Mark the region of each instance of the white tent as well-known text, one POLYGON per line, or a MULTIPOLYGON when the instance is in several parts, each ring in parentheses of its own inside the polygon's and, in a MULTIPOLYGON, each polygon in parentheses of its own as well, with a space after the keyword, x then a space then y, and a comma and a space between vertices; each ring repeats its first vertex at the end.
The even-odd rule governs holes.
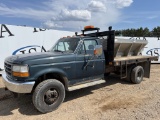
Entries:
POLYGON ((38 52, 43 52, 50 49, 55 43, 56 41, 62 37, 66 36, 70 36, 74 35, 74 32, 63 31, 53 30, 49 30, 36 28, 21 26, 17 26, 0 24, 1 29, 0 30, 0 69, 4 69, 4 59, 8 56, 12 55, 29 53, 38 52))

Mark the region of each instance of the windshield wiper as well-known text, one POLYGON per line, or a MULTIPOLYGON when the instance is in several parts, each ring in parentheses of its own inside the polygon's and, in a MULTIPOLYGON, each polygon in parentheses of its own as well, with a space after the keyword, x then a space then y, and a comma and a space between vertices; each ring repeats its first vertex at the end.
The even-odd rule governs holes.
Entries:
POLYGON ((54 52, 62 52, 63 54, 63 51, 59 50, 54 50, 54 52))

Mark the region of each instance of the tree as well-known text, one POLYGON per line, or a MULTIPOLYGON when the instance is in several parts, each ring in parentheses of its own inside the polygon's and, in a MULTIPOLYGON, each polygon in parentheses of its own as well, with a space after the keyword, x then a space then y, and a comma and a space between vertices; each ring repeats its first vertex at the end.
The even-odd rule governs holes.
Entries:
POLYGON ((158 27, 153 28, 152 33, 154 37, 158 37, 158 40, 160 40, 160 26, 156 26, 158 27))
POLYGON ((133 28, 129 29, 117 30, 116 32, 116 36, 121 36, 132 37, 136 37, 141 38, 139 37, 144 37, 145 40, 145 37, 158 37, 158 40, 160 40, 160 26, 158 26, 152 29, 154 30, 150 31, 147 27, 143 28, 142 27, 135 29, 133 28))

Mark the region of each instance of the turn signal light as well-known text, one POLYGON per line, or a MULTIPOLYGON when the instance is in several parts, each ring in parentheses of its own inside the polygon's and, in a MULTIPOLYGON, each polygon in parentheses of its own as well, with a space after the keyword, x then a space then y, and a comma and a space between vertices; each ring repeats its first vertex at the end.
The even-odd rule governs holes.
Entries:
POLYGON ((18 77, 29 77, 29 73, 27 72, 13 72, 13 76, 18 77))

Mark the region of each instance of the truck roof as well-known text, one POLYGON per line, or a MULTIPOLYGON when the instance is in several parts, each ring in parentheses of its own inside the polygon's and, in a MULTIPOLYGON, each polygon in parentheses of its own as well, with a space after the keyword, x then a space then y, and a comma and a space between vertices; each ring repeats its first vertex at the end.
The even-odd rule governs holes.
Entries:
POLYGON ((60 38, 63 39, 68 39, 73 38, 77 38, 82 39, 80 38, 84 39, 83 38, 91 39, 89 38, 95 39, 99 38, 97 37, 85 36, 72 36, 74 37, 70 37, 60 38))

